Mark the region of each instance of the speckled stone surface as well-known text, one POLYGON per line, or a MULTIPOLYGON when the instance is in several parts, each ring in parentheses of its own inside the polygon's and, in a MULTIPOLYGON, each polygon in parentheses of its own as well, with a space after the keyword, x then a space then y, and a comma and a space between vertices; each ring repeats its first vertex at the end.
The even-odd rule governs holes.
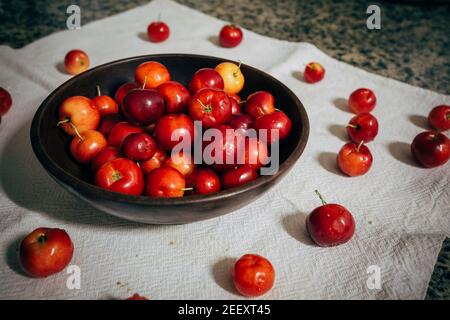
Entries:
MULTIPOLYGON (((450 6, 446 0, 439 0, 448 4, 404 4, 405 1, 352 1, 314 0, 306 1, 284 0, 209 0, 176 0, 177 2, 267 36, 292 41, 303 41, 312 43, 332 57, 375 73, 446 94, 450 93, 450 6), (377 4, 381 9, 381 30, 367 30, 366 25, 366 9, 369 4, 377 4)), ((66 8, 75 1, 16 0, 10 2, 0 0, 0 44, 6 44, 16 48, 26 45, 34 40, 66 27, 66 8)), ((132 0, 128 1, 112 0, 80 0, 76 2, 82 9, 82 24, 121 12, 148 2, 147 0, 132 0)), ((450 299, 450 238, 444 242, 431 279, 426 299, 450 299)))

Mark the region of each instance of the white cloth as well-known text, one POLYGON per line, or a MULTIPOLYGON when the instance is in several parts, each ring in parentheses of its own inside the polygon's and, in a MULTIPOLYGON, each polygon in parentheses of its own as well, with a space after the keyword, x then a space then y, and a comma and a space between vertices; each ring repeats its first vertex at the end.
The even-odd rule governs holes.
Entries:
POLYGON ((450 104, 450 97, 375 75, 330 58, 311 44, 287 42, 268 38, 245 30, 243 44, 233 49, 219 48, 213 39, 224 22, 169 1, 156 0, 146 5, 84 26, 79 31, 60 31, 17 50, 0 46, 0 84, 11 92, 15 103, 0 125, 0 162, 1 178, 0 201, 0 276, 0 298, 37 298, 86 299, 125 298, 136 291, 153 299, 184 299, 241 298, 233 291, 229 271, 234 259, 250 251, 268 257, 276 269, 276 286, 262 298, 386 299, 423 299, 442 242, 450 229, 449 164, 433 169, 420 169, 410 160, 409 143, 422 129, 416 124, 433 106, 444 103, 450 104), (167 226, 140 225, 115 218, 102 213, 67 193, 50 178, 34 156, 29 141, 30 122, 37 108, 46 96, 69 77, 58 70, 65 52, 79 47, 89 54, 92 66, 127 57, 155 53, 194 53, 218 56, 242 61, 270 73, 291 88, 305 105, 310 118, 311 132, 306 151, 285 179, 261 198, 245 208, 219 218, 187 225, 167 226), (65 228, 73 239, 75 251, 72 263, 81 269, 81 289, 70 290, 65 286, 68 275, 64 272, 45 279, 33 279, 23 275, 18 266, 15 249, 19 239, 38 226, 65 228), (353 115, 342 109, 343 99, 358 87, 373 88, 379 102, 373 113, 381 124, 377 139, 368 145, 374 156, 373 167, 366 175, 354 178, 343 177, 335 169, 335 155, 346 139, 343 127, 353 115), (312 244, 305 231, 304 218, 320 203, 313 190, 318 188, 328 201, 343 204, 353 213, 357 224, 355 237, 347 244, 332 248, 321 248, 312 244), (157 18, 160 12, 172 30, 167 42, 153 44, 142 39, 148 22, 157 18), (313 86, 297 78, 299 73, 309 61, 319 61, 326 69, 325 79, 313 86), (373 264, 380 268, 381 289, 369 289, 367 268, 373 264))

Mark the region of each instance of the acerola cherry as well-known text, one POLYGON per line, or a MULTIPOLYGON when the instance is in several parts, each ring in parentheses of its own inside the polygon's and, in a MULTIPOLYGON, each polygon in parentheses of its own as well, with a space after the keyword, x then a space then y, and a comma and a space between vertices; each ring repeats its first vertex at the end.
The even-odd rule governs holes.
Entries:
POLYGON ((359 144, 362 140, 366 143, 372 141, 377 136, 378 132, 378 121, 374 116, 369 113, 362 113, 353 117, 350 121, 346 128, 349 138, 354 142, 359 144))
POLYGON ((160 93, 164 100, 166 113, 184 113, 188 110, 189 102, 191 97, 189 91, 186 87, 179 83, 175 81, 169 81, 164 83, 157 87, 157 91, 160 93))
POLYGON ((182 152, 175 154, 171 154, 171 156, 166 158, 163 164, 163 166, 170 167, 176 169, 186 177, 190 175, 194 170, 195 166, 193 157, 189 154, 184 152, 182 152))
POLYGON ((288 137, 291 131, 292 123, 288 116, 283 112, 279 110, 275 110, 275 111, 269 114, 264 115, 256 119, 254 123, 254 127, 257 131, 260 137, 264 136, 262 130, 266 130, 266 139, 268 139, 263 141, 269 141, 271 145, 276 141, 281 141, 288 137), (278 130, 278 139, 275 134, 272 137, 272 130, 278 130))
POLYGON ((223 174, 221 179, 223 188, 226 189, 240 186, 254 180, 258 177, 258 173, 255 168, 249 165, 244 165, 228 171, 223 174))
POLYGON ((107 146, 107 142, 104 136, 100 132, 93 130, 87 130, 81 134, 77 133, 77 134, 73 139, 71 143, 70 148, 71 153, 76 160, 80 163, 85 164, 89 163, 101 150, 107 146))
POLYGON ((158 146, 153 157, 145 161, 142 161, 139 163, 141 168, 144 173, 144 174, 148 174, 151 171, 162 166, 163 163, 167 157, 166 153, 161 149, 158 146))
POLYGON ((98 95, 92 99, 92 101, 99 112, 101 117, 103 117, 110 114, 114 114, 118 113, 119 110, 118 105, 115 100, 110 97, 105 95, 101 95, 101 91, 99 86, 97 86, 97 91, 98 95))
POLYGON ((358 145, 354 143, 348 143, 343 146, 339 152, 337 158, 337 162, 339 167, 341 171, 349 176, 357 176, 362 175, 368 172, 371 167, 373 159, 370 150, 364 145, 362 140, 358 145))
POLYGON ((244 85, 245 81, 244 76, 241 71, 240 65, 241 64, 237 65, 231 62, 224 62, 217 65, 215 69, 221 76, 223 80, 224 84, 224 91, 228 94, 235 94, 239 93, 242 89, 244 85))
POLYGON ((253 127, 253 119, 250 115, 244 114, 233 114, 231 118, 228 122, 227 124, 233 128, 237 130, 237 129, 241 129, 245 130, 249 129, 253 127))
POLYGON ((151 136, 146 133, 134 133, 127 136, 123 141, 121 145, 121 151, 124 156, 129 159, 136 161, 144 161, 150 159, 155 153, 157 148, 156 143, 151 136))
POLYGON ((142 171, 136 163, 128 159, 122 158, 118 158, 102 165, 97 171, 95 175, 95 184, 100 187, 104 188, 108 190, 120 193, 132 195, 140 195, 144 188, 144 177, 142 171))
POLYGON ((141 64, 136 68, 135 73, 135 81, 141 86, 145 89, 155 89, 163 83, 171 80, 170 74, 166 67, 162 64, 158 62, 154 61, 149 61, 141 64))
POLYGON ((231 48, 235 47, 240 44, 243 38, 243 34, 242 30, 238 27, 233 25, 226 25, 220 30, 219 37, 219 42, 221 46, 227 48, 231 48))
POLYGON ((270 93, 263 91, 258 91, 248 96, 246 101, 246 105, 245 112, 250 115, 255 119, 261 116, 271 113, 275 111, 274 102, 274 97, 270 93))
POLYGON ((221 90, 209 89, 206 88, 199 91, 192 97, 189 108, 189 114, 192 119, 202 121, 203 127, 208 128, 215 127, 228 121, 232 116, 230 100, 226 94, 226 93, 221 90))
POLYGON ((376 104, 376 97, 373 91, 369 89, 365 88, 361 88, 354 91, 350 96, 348 102, 349 107, 352 112, 356 114, 372 112, 371 111, 375 108, 376 104))
POLYGON ((309 214, 306 220, 306 228, 313 241, 320 246, 336 246, 345 243, 351 239, 355 231, 355 222, 351 213, 344 207, 338 204, 327 204, 323 199, 319 192, 315 190, 322 202, 322 206, 315 209, 309 214))
POLYGON ((322 65, 316 62, 311 62, 306 65, 304 72, 304 76, 305 80, 309 83, 315 83, 323 79, 325 74, 325 70, 322 65))
POLYGON ((122 111, 127 120, 135 124, 140 124, 146 126, 156 123, 164 112, 164 102, 163 98, 159 92, 155 90, 143 89, 136 89, 129 92, 125 97, 122 104, 122 111))
POLYGON ((439 105, 431 110, 428 117, 428 121, 431 127, 437 130, 445 131, 450 129, 450 106, 446 105, 439 105))
POLYGON ((88 69, 89 67, 89 58, 87 54, 83 51, 81 50, 70 50, 66 55, 64 61, 65 70, 70 74, 73 75, 78 74, 88 69))
POLYGON ((171 167, 160 167, 149 172, 146 177, 146 181, 145 194, 149 196, 156 197, 182 197, 184 193, 185 189, 185 177, 177 170, 171 167))
POLYGON ((189 89, 192 95, 196 94, 200 89, 206 88, 222 90, 224 89, 224 83, 223 79, 219 73, 215 70, 211 68, 202 68, 197 71, 193 76, 189 84, 189 89))
POLYGON ((157 21, 149 24, 147 30, 148 37, 151 42, 159 43, 164 41, 168 38, 170 34, 170 30, 167 24, 161 21, 157 21))
POLYGON ((234 284, 238 292, 244 296, 249 297, 255 297, 260 296, 268 292, 273 287, 275 280, 275 271, 270 261, 263 257, 255 254, 246 254, 237 260, 232 271, 232 276, 234 284))
POLYGON ((120 147, 125 138, 129 135, 135 133, 140 133, 144 131, 139 127, 135 125, 131 124, 127 122, 119 122, 112 127, 108 136, 108 145, 113 146, 117 148, 121 148, 120 147))
POLYGON ((12 100, 11 96, 8 91, 1 87, 0 88, 0 117, 6 114, 9 110, 12 104, 12 100))
POLYGON ((125 120, 121 114, 112 114, 105 116, 101 122, 99 128, 98 126, 98 131, 104 135, 107 138, 113 126, 120 122, 124 122, 124 120, 125 120))
POLYGON ((137 84, 133 82, 128 82, 130 83, 125 83, 120 86, 117 90, 114 97, 115 100, 119 105, 122 104, 124 98, 127 93, 132 90, 135 89, 139 88, 138 84, 137 84))
POLYGON ((108 146, 98 152, 91 162, 91 168, 94 173, 104 164, 120 157, 119 151, 116 147, 108 146))
POLYGON ((232 109, 232 114, 241 114, 241 99, 238 95, 234 94, 228 94, 228 98, 229 97, 232 109))
POLYGON ((195 170, 187 179, 186 184, 187 189, 188 187, 193 189, 192 193, 201 195, 214 193, 220 191, 221 187, 220 179, 215 172, 209 169, 205 168, 200 168, 195 170))
POLYGON ((74 96, 65 99, 59 108, 58 117, 58 124, 63 130, 63 131, 72 136, 76 134, 75 130, 78 130, 79 134, 87 130, 96 130, 100 121, 100 114, 94 105, 91 99, 81 96, 74 96))
POLYGON ((427 131, 419 134, 415 137, 411 145, 411 151, 416 161, 424 167, 429 168, 436 167, 445 164, 449 160, 450 156, 450 139, 445 136, 444 134, 436 132, 427 131))
POLYGON ((187 115, 183 114, 170 114, 162 116, 156 124, 153 134, 160 147, 165 150, 171 150, 175 146, 182 141, 187 141, 191 143, 191 145, 194 140, 194 123, 187 115), (173 140, 171 139, 176 136, 180 138, 177 140, 173 140))

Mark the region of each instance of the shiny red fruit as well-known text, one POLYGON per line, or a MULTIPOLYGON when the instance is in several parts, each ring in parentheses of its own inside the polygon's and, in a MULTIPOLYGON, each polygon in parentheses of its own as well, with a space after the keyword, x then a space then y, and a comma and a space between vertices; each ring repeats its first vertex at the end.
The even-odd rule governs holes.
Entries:
POLYGON ((232 113, 230 100, 227 95, 227 94, 220 90, 210 89, 202 89, 193 96, 189 108, 189 114, 192 119, 202 121, 203 128, 208 128, 215 127, 228 121, 231 117, 232 113))
POLYGON ((232 169, 222 174, 221 180, 223 189, 226 189, 240 186, 254 180, 258 177, 258 173, 256 169, 251 166, 247 165, 242 165, 242 166, 232 169))
POLYGON ((411 151, 414 157, 418 163, 424 167, 429 168, 440 166, 444 164, 449 160, 450 156, 450 139, 443 134, 429 131, 427 131, 419 134, 415 137, 411 145, 411 151))
POLYGON ((277 110, 276 109, 273 113, 267 114, 256 119, 254 123, 254 129, 257 130, 259 136, 262 141, 269 141, 271 144, 277 141, 281 141, 287 138, 291 131, 292 127, 292 123, 290 119, 284 112, 277 110), (275 133, 272 136, 272 130, 275 130, 275 132, 278 132, 278 138, 275 133), (265 135, 266 139, 263 138, 265 135))
POLYGON ((200 168, 195 170, 187 179, 186 184, 186 188, 193 188, 192 192, 188 193, 203 195, 217 192, 221 190, 221 183, 219 178, 215 172, 209 169, 205 168, 200 168))
POLYGON ((98 186, 108 190, 124 194, 133 195, 141 195, 144 189, 144 177, 142 171, 136 163, 128 159, 122 158, 117 158, 101 166, 97 171, 95 175, 95 184, 98 186))
POLYGON ((83 96, 73 96, 64 100, 58 110, 58 123, 64 132, 72 136, 76 136, 76 132, 81 133, 87 130, 96 130, 101 120, 100 114, 94 105, 91 99, 83 96))
POLYGON ((152 197, 181 197, 184 195, 185 185, 186 181, 184 176, 177 170, 171 167, 160 167, 148 173, 146 177, 146 181, 145 194, 152 197))
POLYGON ((175 81, 169 81, 164 83, 157 87, 157 91, 160 93, 164 100, 166 113, 186 113, 188 108, 191 97, 189 91, 186 87, 179 83, 175 81))
POLYGON ((90 61, 88 56, 84 51, 80 50, 70 50, 66 55, 64 61, 65 70, 70 74, 73 75, 83 72, 89 68, 90 61))
POLYGON ((120 86, 117 90, 114 97, 115 101, 120 105, 122 104, 124 98, 131 90, 139 88, 138 84, 137 84, 133 82, 128 82, 130 83, 125 83, 120 86))
POLYGON ((246 101, 246 105, 245 112, 250 115, 255 119, 259 117, 264 115, 269 114, 275 111, 274 102, 274 97, 270 93, 263 91, 258 91, 248 96, 246 101))
POLYGON ((4 115, 8 112, 11 107, 12 103, 12 99, 11 96, 8 91, 1 87, 0 88, 0 117, 4 115))
POLYGON ((21 242, 19 254, 21 267, 30 275, 34 277, 46 277, 61 271, 69 264, 73 256, 74 246, 69 236, 65 230, 54 228, 38 228, 26 236, 21 242))
POLYGON ((170 74, 167 68, 162 64, 156 61, 148 61, 141 64, 136 68, 135 73, 135 79, 136 83, 138 83, 141 88, 150 89, 155 89, 163 83, 171 80, 170 74))
POLYGON ((230 99, 230 100, 232 107, 232 114, 241 114, 241 98, 236 94, 228 94, 228 96, 230 99))
POLYGON ((378 122, 376 118, 369 113, 362 113, 353 117, 350 121, 346 128, 350 140, 358 144, 362 141, 365 143, 367 143, 374 140, 378 133, 378 122))
POLYGON ((316 62, 311 62, 306 65, 304 72, 304 76, 305 80, 309 83, 315 83, 322 80, 323 79, 325 74, 325 70, 323 66, 320 64, 316 62))
POLYGON ((100 124, 98 128, 98 131, 104 135, 107 138, 113 126, 120 122, 124 122, 124 120, 125 120, 121 114, 111 114, 106 116, 102 119, 100 124))
POLYGON ((127 158, 134 161, 144 161, 149 159, 153 156, 156 151, 157 146, 156 143, 152 137, 146 133, 134 133, 127 136, 123 141, 121 145, 121 153, 127 158))
MULTIPOLYGON (((214 170, 219 171, 225 171, 236 167, 238 160, 238 147, 245 141, 238 132, 229 126, 225 125, 221 125, 215 129, 220 130, 220 136, 212 138, 211 142, 204 140, 203 143, 203 160, 207 165, 211 165, 214 170)), ((240 154, 244 155, 243 150, 240 154)))
POLYGON ((376 97, 373 91, 369 89, 365 88, 361 88, 354 91, 350 96, 348 102, 349 107, 352 112, 356 114, 365 113, 369 113, 375 108, 376 104, 376 97))
POLYGON ((148 159, 149 160, 139 162, 141 168, 144 173, 144 174, 148 174, 149 172, 162 166, 164 162, 167 157, 166 153, 161 149, 158 146, 152 158, 148 159))
POLYGON ((127 136, 134 133, 140 133, 144 131, 138 126, 131 124, 127 122, 123 121, 116 124, 112 127, 108 136, 108 145, 113 146, 117 148, 120 148, 122 143, 127 136))
POLYGON ((126 299, 127 300, 150 300, 147 297, 139 295, 139 294, 136 293, 126 299))
POLYGON ((189 89, 192 95, 196 94, 200 89, 206 88, 222 90, 224 89, 224 84, 223 79, 217 71, 211 68, 202 68, 197 71, 193 76, 189 84, 189 89))
POLYGON ((115 147, 107 146, 97 153, 95 157, 92 159, 91 164, 91 169, 94 173, 104 164, 120 157, 119 150, 115 147))
POLYGON ((219 37, 219 42, 222 47, 229 48, 235 47, 240 44, 243 38, 243 34, 242 30, 238 27, 233 25, 226 25, 220 30, 219 37))
POLYGON ((439 105, 431 110, 428 117, 428 121, 431 127, 437 130, 445 131, 450 129, 450 106, 446 105, 439 105))
MULTIPOLYGON (((265 165, 268 159, 268 148, 266 143, 255 137, 245 138, 244 160, 243 164, 249 165, 255 169, 258 169, 264 165, 265 165)), ((240 151, 238 148, 238 158, 240 153, 240 151)), ((237 160, 240 161, 240 159, 237 160)))
POLYGON ((166 150, 170 150, 180 142, 182 141, 186 141, 192 144, 194 140, 194 123, 187 115, 183 114, 169 114, 163 116, 156 124, 153 134, 158 144, 162 149, 166 150), (179 139, 172 140, 172 136, 175 138, 177 135, 179 139))
POLYGON ((232 271, 232 276, 234 284, 238 292, 244 296, 249 297, 255 297, 260 296, 268 292, 273 287, 275 280, 275 271, 270 261, 263 257, 255 254, 246 254, 237 260, 232 271))
POLYGON ((236 130, 239 129, 247 130, 253 127, 254 120, 252 119, 254 118, 249 115, 245 114, 233 114, 227 124, 236 130))
POLYGON ((107 146, 107 142, 104 136, 100 132, 93 130, 87 130, 82 133, 81 136, 75 136, 72 141, 70 146, 70 150, 73 157, 80 163, 84 164, 88 164, 101 150, 107 146))
POLYGON ((163 22, 159 21, 155 22, 153 22, 148 25, 147 31, 148 37, 151 42, 159 43, 164 41, 168 38, 170 34, 170 30, 167 24, 163 22))
POLYGON ((181 173, 186 177, 190 176, 194 170, 195 168, 194 160, 191 154, 190 154, 186 152, 181 152, 177 153, 174 153, 165 159, 163 166, 167 167, 171 167, 177 170, 181 173))
POLYGON ((129 92, 125 97, 122 104, 122 111, 127 120, 132 123, 147 126, 157 122, 164 112, 164 99, 158 91, 150 89, 136 89, 129 92))
POLYGON ((100 95, 99 91, 99 95, 93 98, 92 101, 94 105, 99 112, 101 117, 103 117, 110 114, 114 114, 118 113, 119 109, 118 105, 116 101, 110 97, 105 95, 100 95))
POLYGON ((318 246, 334 246, 342 244, 350 240, 355 232, 355 222, 351 213, 344 207, 338 204, 326 204, 321 197, 323 205, 313 210, 308 216, 306 220, 306 228, 312 239, 318 246))
POLYGON ((368 172, 371 167, 373 159, 372 155, 369 149, 363 144, 347 143, 341 149, 338 154, 337 159, 337 163, 341 171, 349 176, 357 176, 362 175, 368 172))

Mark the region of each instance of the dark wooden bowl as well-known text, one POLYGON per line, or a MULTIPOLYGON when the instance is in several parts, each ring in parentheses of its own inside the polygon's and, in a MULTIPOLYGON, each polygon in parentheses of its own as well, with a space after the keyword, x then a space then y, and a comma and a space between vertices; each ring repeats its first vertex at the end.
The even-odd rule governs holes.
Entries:
POLYGON ((186 85, 196 70, 205 67, 212 67, 226 60, 214 57, 185 54, 161 54, 129 58, 101 65, 72 78, 53 91, 40 106, 34 117, 31 128, 31 141, 35 154, 43 166, 58 183, 69 191, 100 210, 125 219, 146 223, 159 224, 177 224, 188 223, 215 217, 237 210, 255 200, 272 187, 286 174, 302 154, 307 142, 309 131, 309 124, 307 114, 302 104, 291 90, 270 75, 247 65, 242 65, 241 69, 245 77, 245 86, 241 97, 258 90, 267 90, 275 96, 276 107, 282 110, 292 119, 293 129, 289 137, 280 146, 280 167, 276 174, 269 176, 263 176, 243 186, 229 189, 207 196, 197 195, 180 198, 153 198, 145 196, 130 196, 107 191, 92 184, 93 175, 88 168, 75 162, 68 151, 71 138, 66 135, 56 125, 58 108, 64 99, 74 95, 95 96, 95 86, 100 83, 103 93, 113 95, 116 89, 124 82, 133 81, 135 68, 144 61, 155 60, 161 62, 168 68, 173 79, 186 85))

